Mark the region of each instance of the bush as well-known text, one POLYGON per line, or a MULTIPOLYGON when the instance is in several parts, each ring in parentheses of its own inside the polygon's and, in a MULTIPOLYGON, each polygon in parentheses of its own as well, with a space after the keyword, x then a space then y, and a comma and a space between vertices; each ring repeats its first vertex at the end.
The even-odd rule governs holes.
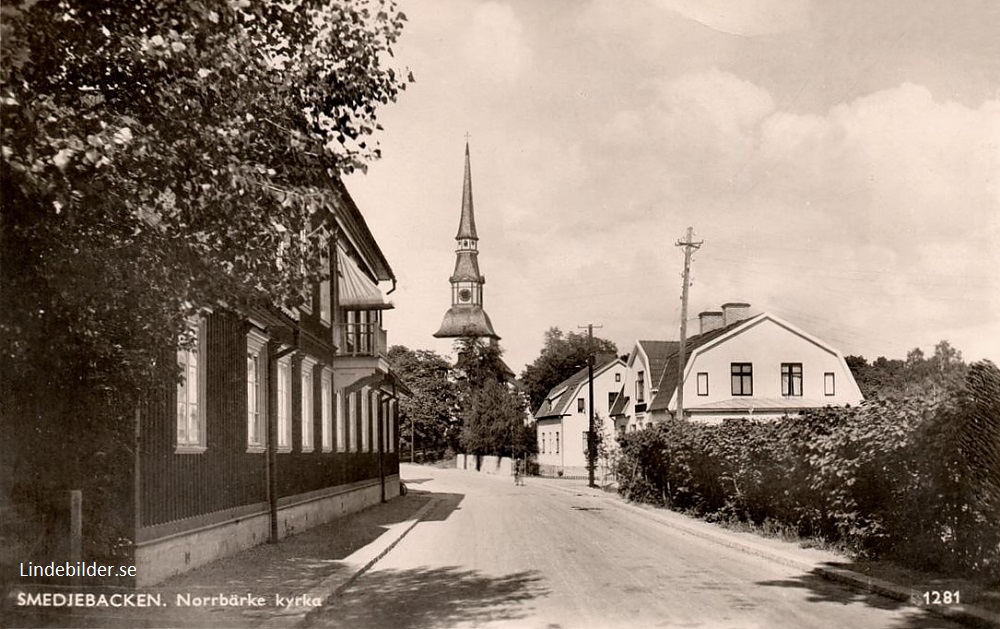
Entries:
POLYGON ((774 421, 728 419, 715 426, 675 419, 621 437, 621 455, 616 465, 620 493, 627 498, 700 514, 710 520, 725 520, 791 528, 803 536, 820 537, 861 557, 890 557, 917 568, 934 569, 958 575, 1000 578, 1000 463, 1000 370, 987 361, 971 365, 965 385, 944 398, 928 399, 879 400, 851 408, 825 408, 774 421))

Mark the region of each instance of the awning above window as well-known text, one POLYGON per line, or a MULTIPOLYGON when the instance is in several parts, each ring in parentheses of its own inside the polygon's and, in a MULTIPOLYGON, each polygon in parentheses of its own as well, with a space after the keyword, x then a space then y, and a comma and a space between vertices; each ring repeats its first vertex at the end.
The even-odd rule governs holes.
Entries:
POLYGON ((337 261, 339 285, 338 294, 340 307, 355 310, 379 310, 390 309, 394 307, 390 302, 386 302, 380 289, 359 267, 357 263, 341 249, 337 246, 337 261))

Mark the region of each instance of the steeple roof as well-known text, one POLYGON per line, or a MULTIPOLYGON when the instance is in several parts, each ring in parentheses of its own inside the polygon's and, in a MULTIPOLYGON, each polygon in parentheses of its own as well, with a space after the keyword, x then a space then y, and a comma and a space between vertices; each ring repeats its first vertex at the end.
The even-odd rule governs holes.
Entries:
POLYGON ((475 223, 473 204, 471 176, 470 154, 468 141, 465 150, 465 165, 463 189, 462 209, 459 228, 457 233, 456 240, 467 239, 471 239, 478 240, 475 223))

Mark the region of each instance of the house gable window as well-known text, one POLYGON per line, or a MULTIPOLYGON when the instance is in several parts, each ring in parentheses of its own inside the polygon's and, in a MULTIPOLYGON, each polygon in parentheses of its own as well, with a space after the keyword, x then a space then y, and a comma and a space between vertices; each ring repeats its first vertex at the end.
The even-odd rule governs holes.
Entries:
POLYGON ((701 396, 705 396, 709 395, 709 381, 707 372, 699 372, 697 375, 697 395, 701 396))
POLYGON ((247 405, 247 446, 249 452, 263 452, 265 448, 266 438, 265 420, 266 396, 265 350, 267 338, 256 331, 250 331, 247 336, 247 371, 246 375, 247 405))
POLYGON ((314 399, 315 393, 313 371, 316 361, 309 358, 304 358, 300 366, 301 394, 301 452, 312 452, 315 446, 314 431, 314 399))
POLYGON ((333 448, 333 416, 332 373, 329 368, 323 367, 321 374, 321 447, 323 452, 331 452, 333 448))
POLYGON ((290 357, 286 356, 277 361, 277 452, 290 452, 292 448, 292 383, 290 357))
POLYGON ((802 377, 802 363, 781 363, 781 391, 783 396, 803 396, 802 377))
POLYGON ((644 376, 644 371, 638 371, 635 384, 636 394, 636 403, 640 404, 644 402, 645 389, 644 376))
POLYGON ((621 373, 615 373, 615 381, 616 383, 620 383, 621 381, 621 373))
POLYGON ((826 372, 824 375, 824 394, 827 396, 831 396, 835 395, 835 374, 832 372, 826 372))
POLYGON ((753 374, 752 363, 731 363, 732 396, 753 396, 753 374))
POLYGON ((206 451, 205 400, 206 368, 205 369, 206 322, 203 317, 191 322, 191 331, 196 335, 193 343, 190 347, 177 350, 177 361, 181 374, 181 378, 177 386, 177 426, 176 453, 200 453, 206 451))
POLYGON ((614 405, 614 403, 617 397, 617 393, 613 392, 609 392, 608 395, 608 410, 611 411, 614 405))
POLYGON ((577 403, 577 412, 580 413, 584 413, 585 411, 585 399, 581 397, 582 398, 578 398, 577 403))

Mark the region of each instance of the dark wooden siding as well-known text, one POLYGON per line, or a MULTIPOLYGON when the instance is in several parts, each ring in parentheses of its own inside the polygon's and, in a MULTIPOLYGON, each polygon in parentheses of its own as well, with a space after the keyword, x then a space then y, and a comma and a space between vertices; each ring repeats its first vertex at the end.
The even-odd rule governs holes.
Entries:
MULTIPOLYGON (((246 323, 234 314, 216 312, 207 319, 204 365, 207 371, 205 387, 206 451, 195 454, 176 454, 176 388, 170 388, 163 398, 151 404, 143 418, 140 473, 140 527, 149 527, 265 503, 267 499, 266 457, 264 453, 247 453, 246 323)), ((292 452, 276 454, 276 485, 279 498, 379 477, 378 449, 373 434, 369 431, 369 447, 366 451, 338 452, 339 443, 352 438, 361 430, 361 391, 346 392, 342 397, 348 434, 340 434, 337 429, 336 408, 333 412, 333 452, 324 452, 322 448, 321 377, 323 363, 328 365, 333 346, 325 347, 312 338, 307 354, 318 361, 313 373, 313 451, 302 452, 301 393, 301 361, 294 362, 292 385, 292 452), (354 396, 358 411, 353 418, 348 413, 350 396, 354 396)), ((383 454, 383 469, 386 475, 398 474, 398 453, 383 454)), ((265 368, 271 396, 266 406, 274 413, 274 368, 265 368)), ((336 404, 336 382, 334 378, 330 404, 336 404)), ((372 412, 373 425, 379 407, 373 407, 372 412)))
POLYGON ((266 501, 265 459, 263 454, 247 454, 246 449, 246 336, 243 322, 230 314, 216 314, 208 317, 205 365, 206 370, 205 395, 206 451, 198 454, 176 454, 176 389, 170 390, 161 404, 154 408, 145 422, 142 441, 141 488, 141 526, 148 526, 266 501))

